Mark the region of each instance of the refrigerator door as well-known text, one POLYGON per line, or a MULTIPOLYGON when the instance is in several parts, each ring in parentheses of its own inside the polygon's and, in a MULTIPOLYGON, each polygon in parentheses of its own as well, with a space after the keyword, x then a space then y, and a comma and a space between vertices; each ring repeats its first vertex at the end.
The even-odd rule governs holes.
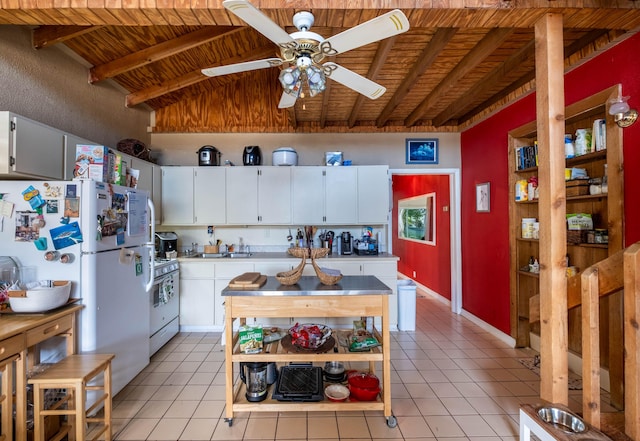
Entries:
POLYGON ((80 226, 83 237, 81 247, 83 252, 98 252, 120 248, 143 245, 151 242, 148 193, 141 190, 88 180, 72 181, 79 186, 80 208, 80 226))
POLYGON ((124 250, 117 250, 82 255, 81 278, 84 308, 81 312, 81 352, 116 353, 113 363, 113 395, 117 394, 128 383, 149 363, 149 331, 150 311, 149 296, 144 286, 149 276, 149 254, 143 246, 124 250), (129 259, 131 252, 134 258, 129 259))

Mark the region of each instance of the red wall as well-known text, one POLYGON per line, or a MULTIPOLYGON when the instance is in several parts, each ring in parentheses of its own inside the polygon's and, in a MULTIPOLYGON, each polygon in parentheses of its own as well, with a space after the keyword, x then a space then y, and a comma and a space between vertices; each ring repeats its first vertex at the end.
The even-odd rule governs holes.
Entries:
MULTIPOLYGON (((463 308, 503 332, 510 334, 508 203, 508 177, 509 169, 507 161, 508 148, 507 132, 535 119, 535 94, 530 94, 497 114, 461 134, 462 180, 462 272, 463 308), (491 182, 491 213, 475 213, 475 183, 491 182)), ((640 109, 640 58, 637 53, 640 45, 639 33, 565 75, 565 105, 571 104, 618 83, 622 84, 623 95, 631 96, 629 103, 632 108, 640 109)), ((640 121, 623 131, 624 146, 625 188, 625 239, 627 246, 640 240, 640 206, 635 199, 640 186, 637 179, 640 174, 640 121)))
POLYGON ((449 175, 393 175, 393 232, 393 251, 395 255, 401 256, 398 265, 398 271, 446 298, 450 300, 451 296, 450 211, 442 208, 450 206, 449 175), (436 193, 436 246, 398 239, 398 224, 397 220, 398 212, 398 200, 428 193, 436 193), (413 277, 413 271, 416 271, 416 277, 413 277))

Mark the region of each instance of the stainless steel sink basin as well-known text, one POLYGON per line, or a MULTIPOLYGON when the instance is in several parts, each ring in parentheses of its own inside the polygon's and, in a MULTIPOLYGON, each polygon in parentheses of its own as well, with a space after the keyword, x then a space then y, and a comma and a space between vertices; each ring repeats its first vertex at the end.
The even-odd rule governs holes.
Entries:
POLYGON ((226 254, 224 253, 201 253, 195 257, 208 258, 221 258, 226 257, 226 254))
POLYGON ((252 253, 232 252, 233 253, 228 253, 223 257, 234 258, 247 258, 251 256, 252 254, 252 253))

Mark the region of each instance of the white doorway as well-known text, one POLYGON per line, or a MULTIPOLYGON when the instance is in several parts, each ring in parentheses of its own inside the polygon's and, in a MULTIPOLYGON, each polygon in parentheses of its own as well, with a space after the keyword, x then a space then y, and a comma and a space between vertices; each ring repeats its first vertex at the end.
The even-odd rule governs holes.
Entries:
MULTIPOLYGON (((456 314, 460 314, 462 310, 462 289, 461 260, 461 220, 460 216, 461 208, 461 182, 459 169, 390 169, 390 175, 446 175, 449 177, 450 195, 450 241, 451 251, 450 249, 451 260, 450 264, 451 270, 451 311, 456 314)), ((390 223, 388 229, 391 235, 393 222, 398 222, 394 219, 390 219, 390 223)))

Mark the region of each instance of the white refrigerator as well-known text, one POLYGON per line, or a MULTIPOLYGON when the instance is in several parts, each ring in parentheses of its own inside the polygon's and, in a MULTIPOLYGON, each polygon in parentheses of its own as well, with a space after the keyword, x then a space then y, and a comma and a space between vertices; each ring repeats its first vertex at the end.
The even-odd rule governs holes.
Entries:
POLYGON ((72 298, 80 298, 83 305, 79 319, 79 351, 117 354, 112 365, 113 394, 117 393, 149 363, 149 331, 150 309, 149 291, 153 282, 153 205, 147 192, 90 180, 68 181, 0 181, 0 254, 17 258, 22 267, 35 267, 37 280, 72 280, 72 298))

